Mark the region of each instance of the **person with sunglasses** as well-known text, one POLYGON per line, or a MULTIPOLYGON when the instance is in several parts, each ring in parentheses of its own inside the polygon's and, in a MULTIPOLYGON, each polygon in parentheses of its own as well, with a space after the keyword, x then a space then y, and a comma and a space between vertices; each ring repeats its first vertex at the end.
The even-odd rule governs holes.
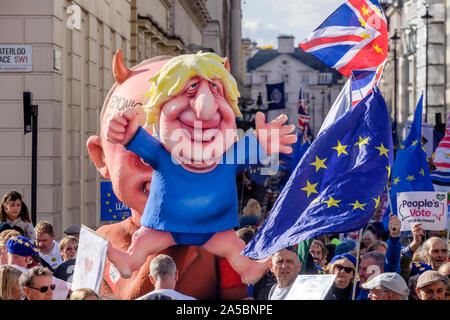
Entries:
POLYGON ((19 279, 19 284, 21 288, 23 295, 23 300, 53 300, 53 290, 55 290, 55 284, 53 284, 52 273, 49 269, 41 266, 37 266, 32 268, 27 272, 22 273, 19 279))
POLYGON ((353 287, 352 282, 355 274, 356 264, 356 257, 348 253, 338 255, 334 256, 330 262, 327 268, 330 274, 336 274, 336 278, 325 300, 351 300, 353 287))

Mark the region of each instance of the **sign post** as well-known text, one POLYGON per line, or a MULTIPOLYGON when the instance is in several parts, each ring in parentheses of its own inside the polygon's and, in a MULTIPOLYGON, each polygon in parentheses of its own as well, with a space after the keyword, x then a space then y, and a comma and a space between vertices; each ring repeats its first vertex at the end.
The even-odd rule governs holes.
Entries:
POLYGON ((27 91, 23 93, 23 104, 24 126, 24 135, 32 131, 32 150, 31 191, 31 216, 33 225, 36 225, 36 218, 37 196, 37 161, 38 121, 38 105, 32 105, 32 93, 27 91))

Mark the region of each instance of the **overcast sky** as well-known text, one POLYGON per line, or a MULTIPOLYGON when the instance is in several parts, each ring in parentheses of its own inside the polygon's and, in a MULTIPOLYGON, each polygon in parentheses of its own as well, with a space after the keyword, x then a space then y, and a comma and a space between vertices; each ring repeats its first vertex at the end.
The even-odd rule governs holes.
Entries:
POLYGON ((294 41, 295 47, 303 40, 316 28, 320 25, 323 20, 327 17, 342 4, 345 3, 345 0, 242 0, 242 36, 257 42, 258 46, 272 45, 277 49, 277 35, 282 34, 294 35, 295 39, 294 41))

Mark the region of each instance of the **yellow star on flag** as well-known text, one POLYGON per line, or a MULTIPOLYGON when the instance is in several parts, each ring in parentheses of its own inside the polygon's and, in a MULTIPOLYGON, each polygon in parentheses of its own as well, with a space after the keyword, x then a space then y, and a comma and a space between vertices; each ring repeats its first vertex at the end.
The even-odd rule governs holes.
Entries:
POLYGON ((381 14, 381 10, 379 8, 375 8, 374 10, 377 14, 381 14))
POLYGON ((370 16, 370 8, 366 8, 363 4, 363 7, 360 9, 363 11, 363 15, 365 16, 367 16, 365 15, 370 16))
POLYGON ((356 203, 350 203, 350 205, 353 205, 353 210, 360 209, 364 211, 365 211, 364 206, 367 204, 365 203, 359 203, 357 199, 355 202, 356 203))
POLYGON ((362 27, 365 27, 366 23, 366 21, 365 21, 361 18, 358 19, 358 20, 361 24, 362 27))
POLYGON ((326 201, 323 202, 327 203, 329 209, 332 205, 333 206, 339 207, 338 203, 342 200, 337 200, 333 199, 330 195, 330 199, 326 201))
POLYGON ((399 177, 398 177, 394 179, 393 184, 395 185, 400 181, 399 177))
POLYGON ((415 179, 414 175, 408 175, 407 180, 411 181, 414 180, 415 180, 415 179))
POLYGON ((342 145, 338 139, 338 145, 332 148, 333 149, 337 150, 338 152, 338 157, 343 153, 347 155, 348 155, 348 154, 345 149, 346 149, 347 145, 342 145))
POLYGON ((376 197, 378 198, 372 198, 375 202, 375 207, 376 209, 379 205, 380 201, 380 196, 376 197))
POLYGON ((369 34, 364 33, 366 32, 362 32, 361 35, 362 38, 365 39, 371 38, 371 35, 369 34))
POLYGON ((386 167, 388 171, 388 177, 390 177, 391 171, 391 167, 389 166, 391 165, 387 166, 386 167))
POLYGON ((422 168, 419 172, 419 174, 423 175, 424 177, 424 169, 422 168))
POLYGON ((29 243, 26 242, 23 244, 27 247, 29 247, 29 243))
POLYGON ((316 187, 318 183, 312 184, 307 180, 307 186, 301 189, 302 190, 307 192, 307 198, 308 196, 308 199, 312 192, 313 193, 318 193, 316 189, 314 188, 316 187))
POLYGON ((312 163, 309 164, 312 165, 316 167, 316 173, 320 168, 324 168, 327 169, 327 168, 324 164, 324 163, 327 159, 328 158, 321 159, 316 156, 316 161, 312 163))
POLYGON ((20 244, 21 244, 25 243, 20 239, 19 239, 16 241, 20 244))
POLYGON ((362 145, 367 144, 367 145, 369 144, 368 141, 370 137, 362 138, 360 135, 359 137, 359 142, 355 143, 355 145, 358 145, 359 149, 360 150, 362 146, 362 145))
POLYGON ((382 53, 383 55, 383 51, 382 48, 379 47, 377 43, 375 46, 372 47, 376 50, 377 53, 382 53))
POLYGON ((378 147, 374 147, 380 151, 379 157, 380 156, 384 155, 382 154, 386 155, 387 158, 389 158, 388 153, 389 149, 386 149, 383 144, 382 142, 381 145, 378 147))
POLYGON ((413 146, 415 146, 418 142, 419 141, 415 140, 410 144, 413 146))
POLYGON ((401 150, 405 149, 405 146, 404 145, 400 145, 400 149, 403 149, 401 150))

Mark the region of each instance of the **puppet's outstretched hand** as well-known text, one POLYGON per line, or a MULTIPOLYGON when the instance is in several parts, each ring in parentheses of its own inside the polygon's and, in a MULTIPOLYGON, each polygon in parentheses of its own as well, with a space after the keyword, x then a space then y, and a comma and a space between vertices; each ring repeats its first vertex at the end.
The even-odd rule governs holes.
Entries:
POLYGON ((265 116, 263 112, 258 112, 255 116, 256 134, 259 144, 265 149, 267 156, 279 152, 288 154, 292 152, 292 148, 286 145, 294 143, 298 140, 297 139, 296 135, 289 134, 295 130, 295 125, 291 124, 287 125, 282 124, 287 121, 288 117, 284 114, 281 115, 269 123, 265 123, 265 116))
POLYGON ((136 114, 134 110, 130 108, 122 112, 117 112, 116 114, 109 122, 106 129, 106 135, 107 139, 110 143, 117 144, 121 144, 125 146, 130 142, 136 133, 139 127, 137 118, 136 114))

